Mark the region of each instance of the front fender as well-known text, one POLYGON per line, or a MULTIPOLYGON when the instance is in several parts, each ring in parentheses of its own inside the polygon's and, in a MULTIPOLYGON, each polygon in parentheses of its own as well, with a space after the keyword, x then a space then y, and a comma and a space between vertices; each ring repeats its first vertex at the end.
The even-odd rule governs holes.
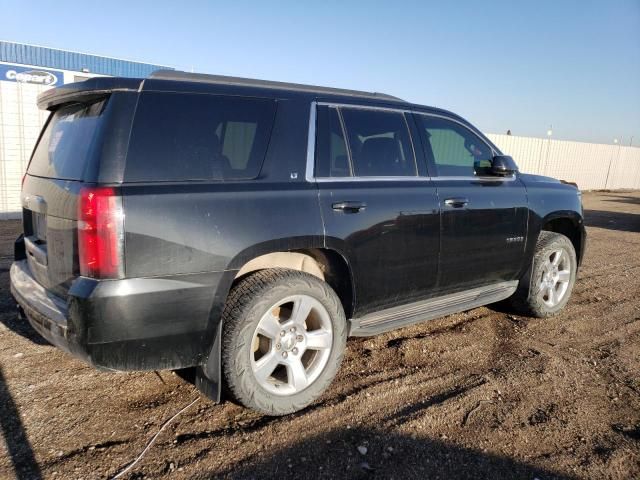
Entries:
MULTIPOLYGON (((534 253, 537 240, 540 233, 548 223, 560 220, 568 220, 572 224, 574 239, 578 241, 577 256, 580 265, 584 254, 586 239, 583 210, 580 191, 573 185, 560 182, 554 179, 529 175, 522 175, 522 181, 526 188, 530 211, 527 238, 526 258, 532 258, 534 253)), ((525 262, 527 269, 530 262, 525 262)))

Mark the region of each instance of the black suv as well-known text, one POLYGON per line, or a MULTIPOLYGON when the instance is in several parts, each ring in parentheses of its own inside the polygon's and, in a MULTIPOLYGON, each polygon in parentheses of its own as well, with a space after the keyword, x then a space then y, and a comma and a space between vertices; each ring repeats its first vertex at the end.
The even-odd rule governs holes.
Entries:
POLYGON ((160 70, 147 79, 99 78, 46 91, 39 98, 39 106, 52 112, 33 153, 24 181, 22 194, 24 233, 16 242, 10 284, 20 312, 48 341, 102 369, 141 370, 196 368, 195 385, 217 402, 223 386, 240 403, 273 416, 303 409, 328 386, 339 367, 348 336, 369 336, 437 317, 508 299, 519 310, 541 318, 556 313, 567 303, 586 242, 579 189, 554 179, 518 173, 515 163, 467 121, 448 111, 411 104, 390 95, 160 70))

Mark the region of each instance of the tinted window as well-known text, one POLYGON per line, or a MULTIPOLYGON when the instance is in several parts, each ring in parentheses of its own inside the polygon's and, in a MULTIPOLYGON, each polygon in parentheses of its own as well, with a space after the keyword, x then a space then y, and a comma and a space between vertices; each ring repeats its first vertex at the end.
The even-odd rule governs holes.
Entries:
POLYGON ((492 151, 479 137, 458 123, 442 118, 422 115, 418 115, 425 132, 427 155, 434 161, 438 176, 469 176, 486 174, 491 165, 492 151))
POLYGON ((246 170, 250 159, 252 147, 255 142, 256 136, 257 122, 248 122, 230 121, 225 124, 221 124, 222 133, 219 138, 222 138, 222 154, 227 157, 233 170, 246 170))
POLYGON ((30 174, 43 177, 71 180, 83 180, 85 172, 95 147, 99 140, 99 128, 107 100, 102 100, 91 104, 75 104, 58 109, 52 116, 35 150, 28 169, 30 174))
POLYGON ((381 110, 341 108, 348 138, 353 167, 355 176, 416 176, 416 167, 409 135, 403 113, 390 112, 381 110))
POLYGON ((339 116, 337 109, 324 106, 319 106, 317 111, 316 150, 316 166, 315 175, 318 177, 345 177, 351 175, 351 171, 347 149, 339 116))
POLYGON ((266 153, 275 114, 275 100, 207 95, 160 93, 146 93, 141 96, 137 110, 127 160, 125 178, 127 182, 241 179, 255 178, 259 173, 266 153))

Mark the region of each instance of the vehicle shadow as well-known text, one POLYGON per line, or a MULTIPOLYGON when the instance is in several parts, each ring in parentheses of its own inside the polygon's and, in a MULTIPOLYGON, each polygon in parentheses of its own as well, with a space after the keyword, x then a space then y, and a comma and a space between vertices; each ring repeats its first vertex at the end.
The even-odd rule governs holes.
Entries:
POLYGON ((20 318, 17 311, 17 307, 15 302, 9 293, 8 282, 1 281, 0 285, 4 288, 0 288, 0 322, 13 332, 38 345, 50 345, 50 343, 46 340, 33 329, 26 319, 20 318))
POLYGON ((397 433, 387 433, 382 430, 360 428, 348 429, 344 428, 309 438, 275 452, 269 452, 258 459, 252 459, 224 470, 216 470, 198 473, 192 479, 211 478, 331 478, 455 478, 459 479, 474 478, 510 479, 517 478, 571 479, 575 477, 537 467, 502 456, 458 446, 450 442, 397 433))
POLYGON ((608 195, 609 199, 604 200, 608 202, 625 203, 637 205, 640 205, 640 196, 634 196, 612 195, 608 195))
POLYGON ((619 231, 640 232, 640 214, 610 211, 590 210, 585 210, 584 214, 585 220, 585 225, 588 227, 594 227, 619 231))
POLYGON ((21 420, 20 413, 12 397, 5 380, 1 366, 0 368, 0 427, 13 468, 17 479, 33 479, 37 480, 42 478, 41 472, 30 443, 21 420))
POLYGON ((13 256, 7 256, 0 259, 0 323, 7 327, 9 330, 38 345, 51 345, 33 329, 26 319, 19 318, 18 314, 17 305, 10 293, 9 276, 9 271, 13 256))

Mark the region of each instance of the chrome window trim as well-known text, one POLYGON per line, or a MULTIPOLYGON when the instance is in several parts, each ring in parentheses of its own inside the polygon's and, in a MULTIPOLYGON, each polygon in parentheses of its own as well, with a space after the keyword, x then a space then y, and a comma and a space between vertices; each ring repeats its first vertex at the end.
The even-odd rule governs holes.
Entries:
POLYGON ((325 106, 334 107, 338 108, 343 107, 359 109, 368 110, 377 110, 390 111, 404 113, 415 113, 411 111, 412 110, 393 107, 386 107, 365 105, 353 104, 346 103, 326 102, 317 102, 318 105, 325 106))
POLYGON ((354 182, 365 182, 369 181, 378 182, 401 181, 431 181, 432 179, 428 177, 414 176, 390 176, 386 177, 366 176, 356 176, 352 177, 319 177, 314 179, 314 181, 319 183, 336 182, 345 182, 349 181, 354 182))
POLYGON ((429 180, 429 177, 424 177, 420 176, 417 163, 417 154, 415 150, 413 137, 405 114, 412 113, 410 110, 394 108, 348 104, 328 102, 321 102, 313 101, 311 105, 308 134, 307 155, 305 179, 310 182, 321 182, 336 181, 340 182, 351 181, 393 181, 408 180, 412 181, 419 180, 429 180), (414 175, 410 176, 384 177, 370 177, 355 176, 352 160, 351 148, 348 139, 346 128, 340 107, 344 107, 367 110, 379 110, 392 112, 401 114, 407 132, 411 147, 411 151, 414 161, 414 175), (315 155, 316 139, 317 117, 317 106, 325 106, 336 109, 338 113, 348 154, 349 167, 352 176, 346 177, 315 177, 315 155))
POLYGON ((495 182, 514 181, 517 175, 513 174, 512 175, 503 177, 499 176, 441 176, 429 177, 434 181, 453 181, 457 180, 472 181, 495 182))
POLYGON ((408 181, 413 182, 417 181, 424 182, 452 181, 497 182, 509 182, 515 180, 517 176, 513 175, 508 177, 488 176, 454 176, 438 177, 416 176, 375 177, 318 177, 313 180, 318 183, 337 182, 368 182, 366 181, 381 182, 408 181))
POLYGON ((478 176, 421 176, 417 168, 417 157, 413 143, 413 138, 405 116, 404 118, 405 124, 408 129, 413 152, 416 171, 416 176, 362 177, 358 176, 342 177, 314 177, 315 163, 317 106, 327 106, 337 108, 346 145, 349 153, 350 170, 353 174, 353 168, 351 161, 350 147, 346 135, 346 129, 339 107, 345 107, 369 110, 377 110, 390 111, 405 114, 416 114, 442 118, 458 124, 465 128, 478 137, 491 151, 494 155, 498 152, 475 132, 465 124, 455 119, 445 115, 398 108, 360 105, 355 104, 328 102, 311 101, 309 121, 305 180, 312 183, 345 182, 358 182, 421 181, 425 182, 440 181, 468 181, 501 182, 514 181, 517 177, 517 173, 508 177, 478 176))
POLYGON ((420 177, 420 173, 418 167, 417 160, 417 156, 414 145, 414 141, 412 136, 411 129, 407 120, 406 113, 403 113, 402 116, 408 135, 414 160, 414 167, 415 177, 420 177))
POLYGON ((317 101, 312 101, 310 107, 310 111, 308 131, 307 153, 305 177, 307 182, 314 182, 315 153, 316 141, 316 127, 317 117, 316 113, 317 107, 317 101))
POLYGON ((354 169, 353 165, 351 148, 350 143, 348 139, 347 132, 344 120, 341 109, 334 107, 328 107, 330 108, 334 108, 338 116, 340 124, 344 142, 347 153, 349 167, 350 177, 328 177, 331 178, 354 178, 354 169))
MULTIPOLYGON (((402 110, 382 107, 363 107, 357 106, 353 109, 375 110, 379 110, 387 112, 400 114, 406 129, 410 143, 411 151, 414 161, 414 174, 411 176, 387 177, 363 177, 354 175, 355 171, 353 167, 352 153, 348 135, 342 112, 343 105, 337 104, 327 105, 330 108, 336 108, 339 114, 342 123, 343 133, 347 147, 352 176, 347 178, 407 178, 420 177, 417 162, 417 157, 410 128, 406 116, 406 110, 402 110)), ((344 106, 347 108, 351 107, 348 103, 344 106)))
POLYGON ((418 111, 414 111, 415 114, 440 118, 450 121, 459 125, 463 127, 470 132, 479 138, 490 150, 493 156, 497 155, 498 152, 489 144, 476 132, 464 123, 449 116, 445 115, 418 111))

